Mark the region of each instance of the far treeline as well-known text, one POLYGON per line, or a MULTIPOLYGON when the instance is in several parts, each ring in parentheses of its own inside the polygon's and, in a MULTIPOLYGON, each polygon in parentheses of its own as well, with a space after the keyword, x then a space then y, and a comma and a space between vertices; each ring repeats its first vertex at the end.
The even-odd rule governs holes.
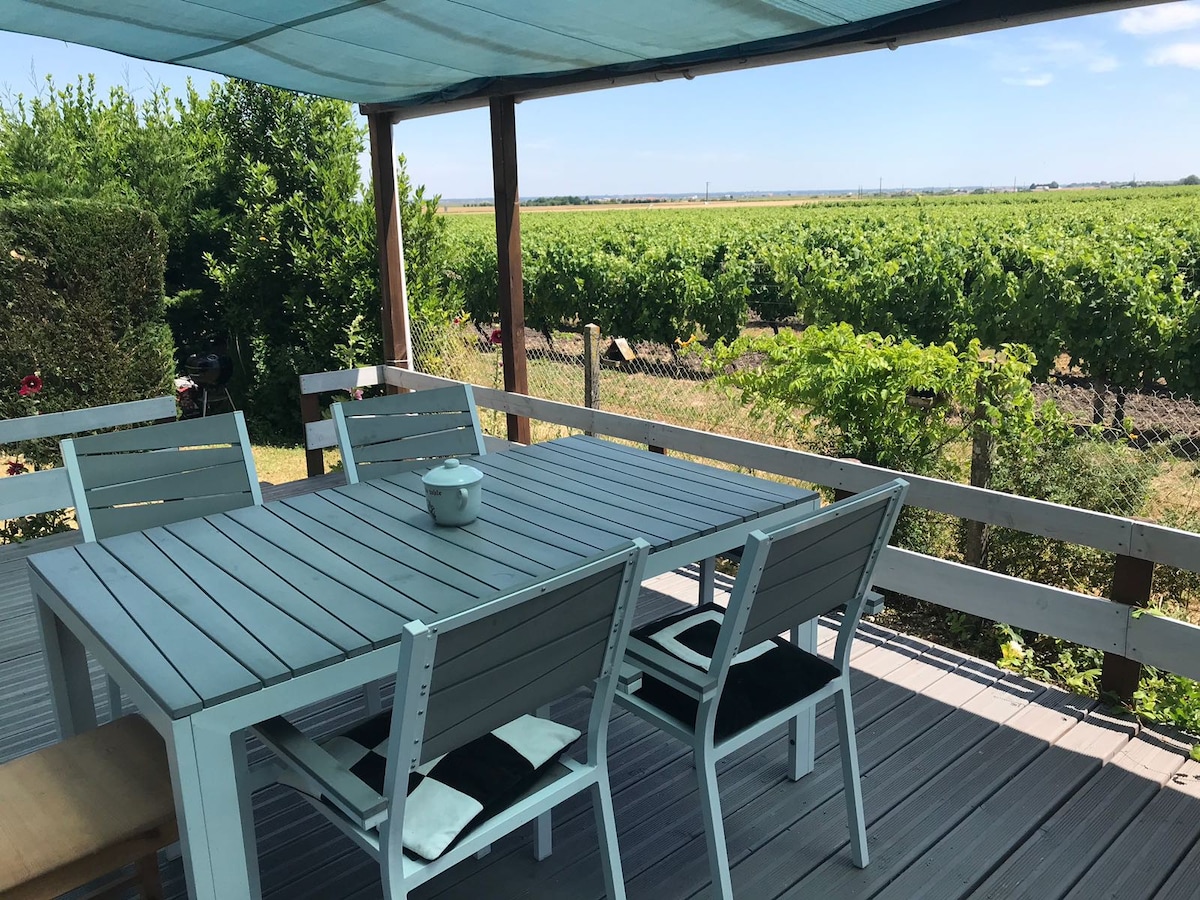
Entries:
MULTIPOLYGON (((817 204, 789 207, 565 213, 525 218, 523 224, 526 324, 546 333, 594 320, 606 334, 669 344, 698 332, 708 341, 735 339, 752 316, 774 325, 850 323, 858 332, 877 332, 926 344, 978 340, 987 347, 1024 343, 1037 354, 1036 373, 1044 376, 1064 354, 1097 381, 1133 389, 1160 382, 1177 391, 1200 394, 1200 189, 1180 187, 1131 191, 1095 191, 817 204)), ((452 264, 466 309, 478 323, 492 322, 496 314, 495 245, 489 222, 473 217, 454 217, 452 264)))
MULTIPOLYGON (((298 374, 376 362, 381 354, 378 277, 373 203, 360 178, 359 159, 365 140, 348 103, 303 95, 234 79, 176 98, 159 89, 139 101, 121 87, 101 96, 89 79, 60 88, 50 82, 33 98, 17 97, 0 108, 0 206, 9 209, 2 221, 24 223, 48 217, 73 233, 107 219, 97 205, 111 207, 118 221, 129 222, 129 207, 148 213, 165 263, 154 285, 173 337, 178 364, 190 352, 226 351, 235 359, 235 392, 258 440, 299 438, 298 374)), ((441 288, 445 220, 436 214, 437 202, 409 184, 401 161, 399 188, 408 256, 409 297, 416 316, 450 317, 441 288)), ((73 353, 64 340, 54 341, 55 319, 25 317, 29 340, 5 349, 19 367, 57 372, 72 368, 53 356, 73 353)), ((52 263, 64 272, 80 269, 67 255, 87 248, 87 241, 75 241, 70 248, 56 247, 52 263)), ((47 380, 43 398, 71 406, 65 394, 75 387, 47 380)), ((114 354, 86 361, 99 372, 122 365, 114 354)), ((145 284, 129 284, 128 309, 137 310, 145 284)), ((51 257, 25 259, 26 266, 43 265, 51 257)), ((96 320, 94 329, 112 328, 114 323, 96 320)), ((159 378, 144 389, 160 392, 159 378)), ((15 246, 4 250, 25 257, 15 246)))

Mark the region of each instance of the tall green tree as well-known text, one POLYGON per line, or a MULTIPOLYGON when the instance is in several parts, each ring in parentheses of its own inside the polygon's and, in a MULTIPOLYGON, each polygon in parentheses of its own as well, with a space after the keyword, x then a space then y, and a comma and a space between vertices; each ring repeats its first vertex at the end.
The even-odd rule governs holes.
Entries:
MULTIPOLYGON (((358 168, 365 138, 347 103, 236 80, 214 84, 204 96, 190 86, 183 98, 173 98, 162 88, 140 102, 122 87, 100 96, 91 77, 59 89, 51 80, 36 98, 18 97, 0 110, 0 197, 61 199, 70 197, 118 200, 156 213, 167 239, 166 287, 168 316, 181 357, 190 351, 227 348, 237 363, 236 391, 259 437, 299 438, 298 373, 373 362, 381 358, 379 293, 373 207, 358 168)), ((401 156, 398 180, 407 255, 407 279, 414 318, 448 318, 455 301, 447 300, 446 223, 436 212, 439 199, 410 184, 401 156)))

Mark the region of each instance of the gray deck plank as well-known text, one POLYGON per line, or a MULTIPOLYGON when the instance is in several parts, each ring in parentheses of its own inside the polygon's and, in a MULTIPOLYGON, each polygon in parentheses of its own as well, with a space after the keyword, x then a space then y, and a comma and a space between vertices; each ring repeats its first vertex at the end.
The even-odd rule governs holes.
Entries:
POLYGON ((1094 776, 1129 740, 1134 730, 1129 723, 1122 723, 1097 713, 1086 717, 1004 785, 881 891, 875 900, 904 900, 919 896, 928 900, 956 900, 981 882, 985 876, 1034 833, 1064 803, 1094 776))
POLYGON ((970 896, 975 900, 1054 900, 1063 896, 1095 863, 1130 822, 1183 764, 1185 748, 1146 731, 1129 741, 1113 759, 1043 825, 999 866, 970 896))
POLYGON ((1153 897, 1200 838, 1200 764, 1189 759, 1126 827, 1106 852, 1066 896, 1069 900, 1099 900, 1106 898, 1133 900, 1153 897))

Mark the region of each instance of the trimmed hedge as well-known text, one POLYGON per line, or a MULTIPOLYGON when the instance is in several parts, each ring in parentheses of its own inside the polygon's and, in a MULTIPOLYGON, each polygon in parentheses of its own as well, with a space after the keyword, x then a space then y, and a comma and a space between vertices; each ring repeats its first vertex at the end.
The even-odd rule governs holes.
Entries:
MULTIPOLYGON (((163 287, 165 240, 155 215, 146 211, 109 202, 75 201, 0 202, 0 419, 46 413, 160 396, 172 390, 174 343, 165 321, 163 287), (43 390, 35 396, 20 397, 21 379, 36 372, 43 380, 43 390)), ((39 448, 38 457, 52 448, 39 448)))

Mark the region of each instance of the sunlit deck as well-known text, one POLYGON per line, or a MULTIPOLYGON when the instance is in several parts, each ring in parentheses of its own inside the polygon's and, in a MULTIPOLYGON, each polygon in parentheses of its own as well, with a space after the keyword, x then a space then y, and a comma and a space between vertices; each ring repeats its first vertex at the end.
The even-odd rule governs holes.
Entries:
MULTIPOLYGON (((1094 704, 929 643, 863 624, 855 651, 855 701, 872 864, 863 871, 850 865, 832 711, 818 715, 816 771, 795 784, 784 778, 785 736, 734 754, 721 767, 721 788, 735 888, 740 897, 953 898, 1195 898, 1200 877, 1200 770, 1177 737, 1115 719, 1094 704)), ((626 714, 614 719, 610 754, 622 853, 630 898, 677 900, 706 894, 708 875, 694 776, 682 747, 626 714)), ((301 801, 281 788, 259 793, 255 802, 264 895, 276 898, 379 898, 376 866, 301 801)), ((421 898, 602 898, 592 811, 581 801, 561 807, 555 819, 555 853, 541 864, 534 861, 528 832, 498 843, 489 856, 458 867, 416 893, 421 898)), ((32 608, 13 599, 0 602, 0 761, 52 742, 54 733, 32 608)), ((643 592, 638 618, 651 618, 696 596, 695 572, 657 578, 643 592)), ((357 693, 307 711, 301 723, 318 731, 330 730, 362 713, 357 693)), ((184 897, 182 865, 175 859, 164 866, 170 897, 184 897)), ((557 714, 569 719, 583 715, 583 704, 564 702, 557 714)))

